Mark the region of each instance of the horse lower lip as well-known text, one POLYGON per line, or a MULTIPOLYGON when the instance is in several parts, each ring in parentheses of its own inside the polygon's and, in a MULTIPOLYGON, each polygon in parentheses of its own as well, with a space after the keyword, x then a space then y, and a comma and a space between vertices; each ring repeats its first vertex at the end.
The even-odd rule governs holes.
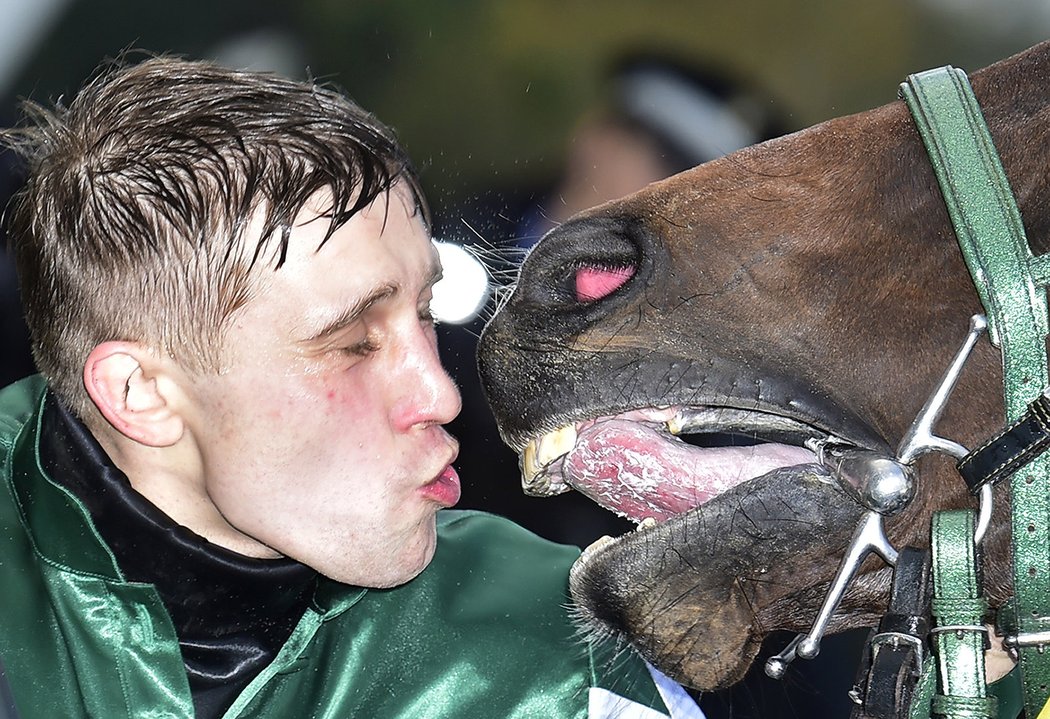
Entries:
POLYGON ((702 507, 596 546, 577 559, 570 573, 570 592, 588 624, 631 638, 631 642, 653 660, 676 671, 681 680, 703 690, 722 688, 746 668, 758 646, 747 638, 764 634, 753 611, 791 595, 807 568, 835 547, 842 548, 863 509, 840 492, 824 467, 812 464, 776 470, 732 489, 702 507), (711 646, 722 652, 727 645, 733 649, 721 655, 694 649, 711 646))

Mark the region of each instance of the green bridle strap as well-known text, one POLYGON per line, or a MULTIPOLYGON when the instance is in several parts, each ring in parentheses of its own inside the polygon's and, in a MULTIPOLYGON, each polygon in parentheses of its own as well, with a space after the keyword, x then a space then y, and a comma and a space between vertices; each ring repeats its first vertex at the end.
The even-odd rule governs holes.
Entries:
POLYGON ((929 719, 932 715, 932 702, 937 689, 937 669, 935 659, 931 656, 927 656, 923 662, 919 679, 914 691, 907 715, 908 719, 929 719))
POLYGON ((935 512, 931 529, 932 571, 934 593, 931 608, 935 626, 933 645, 938 664, 939 690, 932 699, 932 713, 950 719, 987 718, 996 716, 996 699, 988 696, 983 656, 986 631, 982 620, 988 608, 978 585, 976 550, 974 539, 974 513, 971 509, 935 512))
MULTIPOLYGON (((900 91, 914 117, 939 183, 966 262, 988 317, 993 342, 1001 349, 1004 377, 1004 395, 1007 424, 1017 420, 1048 385, 1046 348, 1047 318, 1045 287, 1050 277, 1050 261, 1031 255, 1017 206, 988 130, 965 73, 949 66, 910 76, 900 91)), ((1011 479, 1013 573, 1019 632, 1023 634, 1050 631, 1050 452, 1045 452, 1017 471, 1011 479)), ((1050 651, 1040 651, 1045 647, 1023 646, 1019 649, 1027 714, 1034 718, 1050 696, 1050 651)))

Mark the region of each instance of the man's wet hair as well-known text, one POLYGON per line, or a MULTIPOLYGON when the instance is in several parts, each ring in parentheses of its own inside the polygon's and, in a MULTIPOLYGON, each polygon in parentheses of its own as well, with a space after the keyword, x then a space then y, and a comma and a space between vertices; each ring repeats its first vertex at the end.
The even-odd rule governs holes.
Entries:
POLYGON ((426 222, 430 220, 416 172, 391 131, 334 87, 267 74, 232 70, 213 63, 170 57, 150 57, 134 65, 123 59, 101 68, 67 106, 60 100, 49 108, 27 102, 24 126, 3 133, 3 140, 26 160, 28 180, 7 211, 35 362, 56 393, 83 418, 90 405, 82 380, 85 361, 93 347, 108 340, 136 341, 173 358, 190 371, 219 370, 223 330, 232 314, 250 299, 254 280, 264 268, 277 269, 285 262, 292 224, 309 199, 326 198, 327 239, 360 210, 403 185, 426 222))

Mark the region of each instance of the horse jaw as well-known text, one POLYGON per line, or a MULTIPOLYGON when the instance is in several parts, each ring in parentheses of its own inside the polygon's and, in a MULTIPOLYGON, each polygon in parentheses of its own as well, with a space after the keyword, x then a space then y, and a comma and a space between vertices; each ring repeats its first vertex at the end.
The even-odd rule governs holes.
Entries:
POLYGON ((759 609, 790 599, 798 591, 791 579, 800 567, 842 554, 862 509, 843 495, 823 469, 815 464, 777 470, 738 486, 695 509, 658 524, 648 524, 627 535, 588 550, 573 567, 569 585, 583 621, 603 633, 625 634, 645 657, 682 684, 705 691, 729 686, 741 677, 753 659, 766 633, 784 625, 765 626, 759 609))

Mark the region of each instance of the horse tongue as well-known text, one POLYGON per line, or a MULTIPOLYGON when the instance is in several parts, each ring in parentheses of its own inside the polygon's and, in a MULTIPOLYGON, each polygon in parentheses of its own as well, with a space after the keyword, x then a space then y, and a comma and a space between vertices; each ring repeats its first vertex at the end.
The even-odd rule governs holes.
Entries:
POLYGON ((583 494, 604 507, 636 521, 649 517, 662 521, 698 506, 737 485, 778 468, 815 462, 815 454, 803 448, 778 444, 762 444, 745 447, 697 448, 644 424, 616 419, 598 423, 581 432, 574 447, 564 459, 563 468, 566 482, 583 494))

